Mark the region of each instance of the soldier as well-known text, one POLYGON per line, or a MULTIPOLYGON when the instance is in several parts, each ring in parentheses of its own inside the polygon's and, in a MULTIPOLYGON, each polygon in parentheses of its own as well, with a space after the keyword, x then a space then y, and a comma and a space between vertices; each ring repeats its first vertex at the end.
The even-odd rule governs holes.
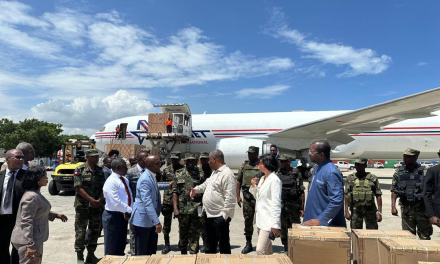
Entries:
POLYGON ((403 159, 404 165, 397 169, 396 170, 393 176, 391 191, 392 195, 391 205, 392 209, 392 214, 397 216, 398 212, 396 208, 396 201, 399 196, 399 203, 401 207, 402 219, 402 229, 409 231, 415 235, 417 233, 420 239, 425 240, 429 240, 433 232, 432 226, 427 218, 425 210, 425 205, 423 199, 423 187, 424 169, 417 161, 420 151, 409 148, 403 153, 403 159))
POLYGON ((248 150, 248 159, 241 166, 238 172, 236 193, 237 197, 237 202, 240 207, 242 202, 243 202, 243 212, 245 223, 244 234, 246 237, 246 244, 241 253, 246 254, 253 251, 252 245, 253 223, 255 211, 255 199, 249 191, 251 184, 251 180, 256 177, 261 178, 263 174, 258 168, 259 158, 258 159, 259 152, 259 148, 254 146, 250 146, 248 150), (243 195, 243 200, 240 196, 240 188, 242 189, 243 195))
MULTIPOLYGON (((209 153, 207 152, 201 152, 200 157, 201 171, 200 169, 201 175, 201 176, 204 180, 208 179, 211 175, 212 174, 212 170, 209 165, 209 153)), ((200 252, 203 253, 205 252, 205 248, 207 244, 206 242, 205 244, 206 239, 205 228, 205 212, 203 212, 203 214, 201 218, 200 217, 201 224, 201 228, 200 237, 201 237, 203 241, 203 245, 200 249, 200 252)))
POLYGON ((100 234, 102 210, 103 193, 102 191, 105 180, 103 169, 97 165, 99 158, 99 150, 91 149, 86 151, 87 162, 75 169, 74 176, 74 186, 76 190, 76 193, 74 205, 76 213, 75 218, 75 250, 77 253, 77 264, 84 264, 84 254, 83 254, 86 244, 86 231, 88 234, 87 249, 88 253, 86 258, 86 262, 91 263, 97 263, 99 260, 94 254, 97 247, 97 241, 100 234))
MULTIPOLYGON (((161 252, 162 254, 166 254, 170 252, 170 239, 169 235, 171 230, 173 209, 173 200, 172 196, 173 196, 172 190, 165 190, 163 196, 162 207, 161 211, 164 217, 164 223, 162 232, 163 232, 165 243, 165 245, 161 252)), ((184 168, 184 166, 180 162, 181 158, 180 156, 181 154, 178 150, 172 153, 170 158, 172 164, 166 167, 163 171, 163 177, 162 181, 166 181, 169 182, 174 180, 175 176, 175 172, 184 168)))
POLYGON ((281 240, 286 253, 288 249, 288 230, 292 225, 294 223, 301 223, 300 217, 304 217, 304 208, 305 194, 304 192, 305 188, 303 184, 303 180, 298 169, 290 167, 290 162, 292 161, 292 157, 285 154, 281 154, 278 159, 281 165, 281 166, 277 173, 282 183, 282 191, 281 198, 282 202, 281 206, 281 240))
POLYGON ((200 222, 198 208, 200 206, 202 199, 202 195, 196 195, 192 201, 190 195, 191 189, 199 185, 204 181, 201 177, 199 169, 196 165, 196 158, 194 153, 186 153, 185 158, 186 167, 177 171, 174 179, 173 180, 173 198, 174 216, 178 217, 179 223, 179 246, 182 254, 187 254, 187 247, 189 242, 190 254, 197 254, 199 250, 199 241, 201 224, 200 222))
POLYGON ((366 229, 378 229, 378 222, 382 222, 382 200, 381 196, 382 194, 379 182, 376 176, 370 173, 365 171, 369 159, 361 158, 357 158, 355 161, 355 166, 356 172, 347 176, 347 180, 345 182, 345 217, 347 220, 351 220, 351 229, 362 229, 364 219, 366 225, 366 229), (376 208, 375 197, 377 201, 377 206, 376 208), (348 209, 350 205, 350 213, 348 209))

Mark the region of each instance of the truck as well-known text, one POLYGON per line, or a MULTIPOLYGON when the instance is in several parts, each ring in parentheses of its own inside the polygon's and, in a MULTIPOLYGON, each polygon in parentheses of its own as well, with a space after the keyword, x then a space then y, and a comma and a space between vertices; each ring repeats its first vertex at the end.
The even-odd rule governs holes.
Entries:
POLYGON ((91 139, 71 139, 63 145, 58 153, 60 153, 59 159, 60 165, 57 166, 48 187, 49 193, 52 195, 58 195, 60 191, 74 191, 74 173, 76 168, 84 164, 86 161, 85 151, 89 149, 95 149, 95 140, 91 139))
POLYGON ((354 168, 354 164, 351 164, 345 161, 337 161, 335 164, 336 167, 340 170, 353 170, 354 168))

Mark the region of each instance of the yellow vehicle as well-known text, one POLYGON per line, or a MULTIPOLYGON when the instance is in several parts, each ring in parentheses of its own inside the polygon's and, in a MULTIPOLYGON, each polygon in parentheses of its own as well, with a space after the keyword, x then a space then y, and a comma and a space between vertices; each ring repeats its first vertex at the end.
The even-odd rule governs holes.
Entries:
POLYGON ((89 149, 95 149, 95 140, 91 139, 79 139, 77 140, 69 140, 71 141, 64 144, 57 154, 57 157, 60 163, 56 168, 51 181, 48 188, 51 195, 57 195, 61 191, 74 191, 74 173, 75 169, 86 162, 85 151, 89 149))

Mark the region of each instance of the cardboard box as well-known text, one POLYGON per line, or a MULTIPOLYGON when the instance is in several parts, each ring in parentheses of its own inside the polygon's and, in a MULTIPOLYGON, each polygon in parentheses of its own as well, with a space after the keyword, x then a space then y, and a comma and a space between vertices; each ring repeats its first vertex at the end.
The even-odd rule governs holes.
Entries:
POLYGON ((147 264, 165 264, 172 261, 170 260, 174 257, 171 255, 151 255, 146 263, 147 264))
POLYGON ((417 237, 408 231, 404 230, 375 230, 354 229, 352 232, 353 259, 353 264, 375 264, 379 263, 378 251, 379 243, 378 238, 387 238, 410 239, 417 239, 417 237))
POLYGON ((247 264, 290 264, 292 263, 290 259, 284 254, 274 254, 272 255, 260 255, 262 256, 256 255, 242 255, 244 262, 242 263, 247 264))
POLYGON ((419 262, 417 261, 440 261, 440 242, 438 241, 423 240, 407 239, 385 238, 379 238, 379 264, 414 264, 419 262))
POLYGON ((146 264, 149 260, 150 256, 130 256, 126 258, 126 260, 122 263, 125 264, 146 264))
POLYGON ((348 230, 344 227, 340 227, 322 226, 305 226, 298 224, 292 224, 292 229, 301 230, 315 231, 319 230, 322 231, 332 231, 347 232, 348 230))
POLYGON ((440 264, 440 262, 431 262, 419 261, 418 264, 440 264))
POLYGON ((197 257, 196 264, 244 264, 243 259, 241 255, 236 255, 216 254, 198 254, 197 257))
POLYGON ((305 263, 310 264, 320 264, 324 263, 329 264, 351 264, 351 257, 350 236, 345 232, 339 232, 320 230, 307 231, 301 230, 290 229, 288 237, 288 251, 289 257, 293 264, 301 264, 305 263))
POLYGON ((119 264, 124 262, 126 258, 126 256, 118 256, 106 255, 97 263, 100 264, 119 264))

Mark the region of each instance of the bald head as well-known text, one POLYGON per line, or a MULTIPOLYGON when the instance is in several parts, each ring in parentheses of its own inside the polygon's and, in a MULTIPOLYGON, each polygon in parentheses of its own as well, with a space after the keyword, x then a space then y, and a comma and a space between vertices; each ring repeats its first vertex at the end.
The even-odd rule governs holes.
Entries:
POLYGON ((16 148, 17 149, 21 150, 24 156, 25 156, 24 161, 24 162, 27 166, 29 162, 30 161, 34 160, 35 156, 35 151, 33 147, 30 143, 22 142, 17 145, 16 148))
POLYGON ((147 157, 146 158, 146 166, 148 170, 154 173, 158 173, 161 165, 160 160, 158 156, 151 155, 147 157))
POLYGON ((14 171, 21 169, 22 169, 24 162, 24 156, 22 151, 18 149, 11 149, 6 152, 6 160, 8 167, 9 170, 14 171))

